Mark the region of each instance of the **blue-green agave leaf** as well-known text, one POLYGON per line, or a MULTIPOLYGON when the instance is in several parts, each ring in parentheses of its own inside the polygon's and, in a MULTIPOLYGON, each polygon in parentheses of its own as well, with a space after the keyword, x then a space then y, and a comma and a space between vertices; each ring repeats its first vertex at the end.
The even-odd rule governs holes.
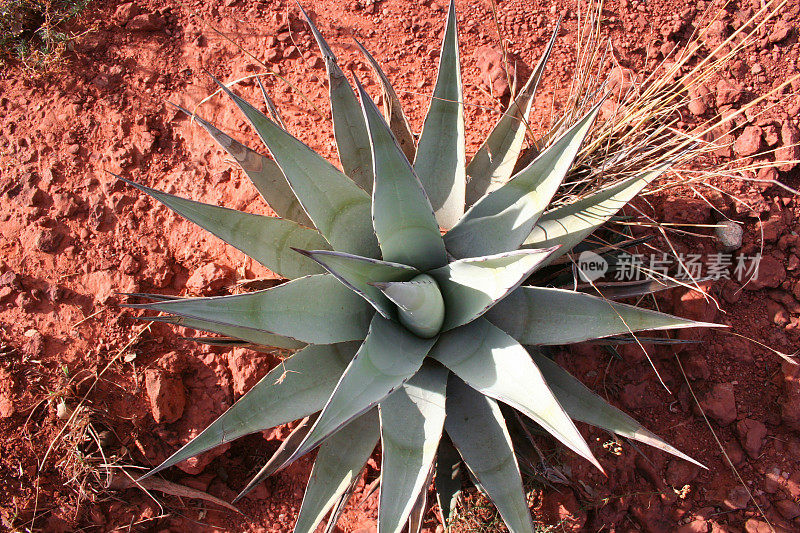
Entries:
POLYGON ((380 435, 380 430, 377 409, 372 409, 357 418, 327 439, 321 446, 317 455, 294 529, 294 533, 313 533, 326 514, 355 482, 378 442, 380 435))
POLYGON ((372 211, 374 228, 385 260, 403 263, 418 268, 423 271, 443 266, 447 260, 444 243, 432 208, 424 189, 376 106, 361 85, 357 83, 371 142, 375 176, 372 211))
POLYGON ((271 118, 277 124, 284 130, 288 131, 287 127, 274 102, 268 94, 259 75, 256 79, 260 89, 267 108, 271 118))
POLYGON ((435 464, 435 485, 437 501, 439 508, 441 521, 447 531, 455 512, 462 490, 462 464, 461 457, 446 435, 440 441, 435 464))
POLYGON ((304 9, 299 6, 319 47, 326 66, 329 83, 329 93, 333 123, 334 135, 340 160, 345 173, 349 177, 364 190, 368 192, 372 190, 373 182, 373 169, 371 157, 369 137, 363 116, 360 112, 360 105, 345 75, 337 63, 335 55, 304 9))
MULTIPOLYGON (((261 331, 218 323, 210 321, 180 316, 158 316, 156 317, 147 317, 147 320, 169 323, 175 325, 202 331, 216 333, 255 345, 270 346, 287 349, 300 349, 307 345, 297 340, 261 331)), ((196 337, 189 340, 199 341, 196 337)))
POLYGON ((471 387, 483 394, 500 401, 518 410, 536 422, 565 445, 589 461, 602 471, 601 467, 571 419, 561 406, 538 369, 523 346, 507 334, 484 319, 478 319, 470 324, 443 334, 429 355, 448 368, 471 387))
POLYGON ((172 195, 120 178, 130 185, 151 196, 172 210, 233 246, 278 275, 291 279, 325 271, 312 261, 293 252, 290 247, 329 249, 328 243, 317 231, 302 226, 289 220, 246 213, 235 210, 198 202, 172 195))
POLYGON ((329 162, 306 145, 284 130, 243 99, 235 94, 223 84, 215 79, 220 88, 230 96, 252 124, 276 161, 304 209, 319 231, 336 250, 377 258, 380 253, 371 222, 370 210, 371 200, 368 194, 329 162))
POLYGON ((299 423, 282 442, 278 448, 263 467, 259 473, 263 479, 270 476, 277 471, 300 445, 303 441, 313 425, 317 418, 318 413, 306 417, 302 420, 299 423))
POLYGON ((422 491, 427 491, 427 482, 440 440, 445 418, 445 401, 448 376, 447 369, 434 363, 424 365, 418 373, 379 404, 381 427, 382 459, 380 495, 378 513, 378 527, 381 532, 399 533, 405 525, 422 491))
POLYGON ((572 418, 660 449, 704 468, 705 466, 668 444, 662 439, 645 428, 634 419, 610 404, 587 387, 579 380, 534 348, 529 348, 530 354, 550 387, 563 407, 572 418))
POLYGON ((537 88, 544 71, 560 27, 559 21, 546 48, 536 67, 514 101, 510 104, 484 142, 472 158, 466 169, 467 178, 466 189, 466 205, 471 206, 485 194, 504 184, 511 176, 523 145, 527 125, 527 121, 537 88))
POLYGON ((518 249, 529 235, 573 164, 574 160, 600 109, 599 103, 580 120, 545 150, 529 165, 505 183, 476 202, 444 237, 448 252, 458 258, 495 254, 518 249))
POLYGON ((309 257, 320 264, 346 286, 361 296, 368 302, 383 316, 388 319, 396 319, 397 309, 381 290, 374 285, 375 282, 400 281, 407 281, 419 273, 415 268, 400 264, 331 251, 308 251, 296 249, 296 251, 309 257))
POLYGON ((313 344, 326 344, 364 339, 374 311, 368 303, 343 285, 334 276, 323 274, 300 278, 269 289, 238 295, 202 298, 189 298, 145 304, 129 304, 128 307, 156 310, 171 314, 255 330, 268 332, 313 344))
POLYGON ((466 175, 465 170, 465 146, 462 89, 455 6, 451 0, 448 13, 440 58, 436 84, 417 147, 414 168, 427 193, 436 215, 439 226, 450 230, 464 213, 466 175))
POLYGON ((304 443, 287 462, 288 463, 316 448, 325 439, 358 416, 376 405, 413 376, 420 368, 435 339, 422 339, 408 332, 405 328, 376 314, 373 318, 367 337, 353 360, 343 374, 328 402, 304 443))
POLYGON ((487 319, 521 343, 527 345, 552 345, 576 343, 588 340, 646 330, 658 330, 697 327, 722 327, 721 325, 695 321, 604 299, 583 293, 560 289, 524 286, 517 289, 486 314, 487 319))
POLYGON ((334 389, 339 378, 353 358, 358 348, 358 343, 348 343, 308 346, 285 360, 271 371, 233 405, 202 432, 156 468, 148 472, 148 476, 208 450, 246 435, 261 431, 305 417, 320 410, 334 389))
POLYGON ((355 40, 356 43, 372 68, 381 85, 383 92, 383 99, 384 115, 389 124, 390 129, 406 157, 409 161, 413 161, 416 150, 415 139, 409 123, 403 111, 402 105, 396 93, 387 77, 376 60, 361 43, 355 40))
POLYGON ((531 251, 530 255, 526 249, 489 256, 458 260, 428 273, 437 281, 444 300, 446 313, 442 330, 446 331, 465 324, 479 317, 521 284, 548 256, 554 252, 554 248, 531 251))
POLYGON ((201 117, 180 106, 174 106, 194 120, 209 133, 212 137, 238 164, 249 178, 263 198, 274 212, 281 218, 294 221, 308 227, 313 227, 313 223, 303 209, 293 192, 279 166, 271 159, 255 151, 229 136, 201 117))
POLYGON ((506 525, 512 533, 533 533, 533 526, 521 477, 510 437, 502 414, 496 402, 473 389, 451 374, 447 390, 445 430, 471 472, 497 508, 506 525))
POLYGON ((553 255, 547 262, 551 262, 569 251, 612 217, 644 188, 669 168, 669 163, 653 169, 591 194, 575 202, 554 209, 543 214, 525 241, 523 246, 535 248, 547 246, 562 245, 561 250, 553 255))

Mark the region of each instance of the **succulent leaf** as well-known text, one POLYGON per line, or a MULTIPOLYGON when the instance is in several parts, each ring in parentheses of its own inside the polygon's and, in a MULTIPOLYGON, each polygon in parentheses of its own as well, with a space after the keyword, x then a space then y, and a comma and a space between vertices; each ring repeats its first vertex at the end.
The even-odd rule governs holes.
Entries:
POLYGON ((342 285, 334 276, 322 274, 300 278, 272 288, 255 292, 228 296, 200 298, 188 298, 145 304, 129 304, 128 307, 156 310, 176 315, 271 333, 314 344, 327 344, 364 339, 374 312, 370 305, 356 294, 342 285), (319 295, 326 295, 320 300, 319 295))
POLYGON ((220 88, 228 94, 248 119, 279 165, 297 198, 319 231, 336 250, 375 258, 379 257, 379 248, 372 227, 370 213, 371 200, 367 193, 320 155, 277 125, 250 104, 215 79, 220 88))
POLYGON ((399 533, 405 525, 420 493, 427 490, 429 476, 443 428, 445 417, 445 400, 448 377, 448 370, 436 364, 425 364, 419 372, 379 404, 381 427, 382 459, 381 470, 382 479, 379 502, 378 527, 381 532, 399 533))
POLYGON ((378 443, 380 431, 377 409, 371 409, 348 424, 322 444, 317 455, 294 529, 294 533, 313 533, 326 514, 346 492, 358 478, 361 471, 378 443))
POLYGON ((286 461, 302 443, 316 420, 319 413, 316 413, 301 420, 298 424, 282 442, 278 448, 272 455, 267 462, 257 474, 263 479, 271 475, 284 465, 286 461))
POLYGON ((435 340, 416 337, 394 322, 387 320, 376 314, 373 318, 368 334, 361 347, 343 374, 314 426, 304 442, 291 458, 287 460, 287 464, 317 447, 324 440, 355 418, 379 403, 396 389, 416 374, 435 340))
POLYGON ((235 160, 249 178, 262 197, 274 212, 281 218, 294 221, 304 226, 314 227, 312 222, 299 203, 279 166, 271 159, 255 151, 229 136, 201 117, 180 106, 175 105, 179 110, 200 124, 225 151, 235 160))
POLYGON ((441 521, 447 531, 454 514, 462 489, 462 462, 461 457, 446 435, 440 440, 435 465, 435 486, 437 501, 439 508, 441 521))
POLYGON ((502 185, 511 177, 523 145, 527 125, 527 121, 537 88, 544 71, 560 28, 560 21, 556 27, 546 48, 537 65, 518 95, 501 116, 487 138, 472 158, 466 168, 467 179, 466 188, 466 206, 471 206, 487 193, 502 185))
MULTIPOLYGON (((297 340, 261 331, 218 323, 211 321, 179 316, 158 316, 145 318, 150 321, 163 322, 201 331, 216 333, 256 345, 276 347, 286 349, 302 349, 306 344, 297 340)), ((197 340, 196 337, 190 340, 197 340)))
POLYGON ((305 417, 322 409, 335 387, 339 377, 353 358, 358 348, 358 343, 348 343, 308 346, 285 360, 271 371, 224 413, 195 438, 190 441, 157 467, 146 474, 148 476, 225 443, 249 434, 261 431, 305 417))
POLYGON ((348 488, 341 494, 332 507, 324 533, 335 533, 336 529, 336 525, 345 510, 347 502, 348 502, 355 490, 360 477, 356 477, 348 488))
POLYGON ((646 429, 632 418, 606 401, 589 389, 579 380, 534 348, 529 348, 530 355, 563 407, 572 418, 657 448, 704 468, 705 466, 668 444, 659 437, 646 429))
POLYGON ((604 188, 577 201, 554 209, 543 214, 524 243, 525 247, 540 247, 561 244, 562 249, 549 258, 550 262, 569 251, 612 217, 645 187, 668 169, 670 165, 663 165, 654 169, 632 177, 617 184, 604 188))
POLYGON ((444 243, 430 202, 418 178, 374 103, 359 83, 358 85, 364 114, 367 124, 371 143, 375 177, 372 205, 372 214, 374 227, 384 260, 399 262, 424 270, 443 266, 447 260, 444 243))
POLYGON ((430 485, 431 477, 429 474, 428 480, 427 478, 424 485, 426 488, 420 491, 416 501, 413 505, 408 520, 408 533, 420 533, 425 520, 425 513, 427 509, 428 492, 426 487, 430 485))
POLYGON ((398 308, 398 317, 401 323, 413 333, 423 338, 431 338, 439 333, 445 316, 444 302, 438 285, 432 277, 426 274, 422 274, 404 282, 396 282, 374 283, 373 285, 382 291, 398 308))
POLYGON ((317 231, 301 226, 295 222, 278 218, 251 214, 199 202, 168 194, 130 181, 120 177, 121 180, 158 200, 172 210, 223 240, 241 251, 275 273, 291 279, 312 274, 317 274, 325 271, 312 261, 293 252, 290 247, 329 249, 328 244, 317 231))
POLYGON ((397 315, 396 308, 380 289, 375 286, 374 282, 399 281, 407 281, 419 273, 415 268, 401 264, 330 251, 308 251, 297 249, 296 251, 315 260, 346 286, 361 296, 368 302, 383 316, 388 319, 395 319, 397 315))
POLYGON ((580 120, 544 151, 529 165, 514 176, 507 182, 477 201, 444 237, 448 252, 455 257, 471 257, 494 254, 518 249, 530 234, 540 216, 545 210, 570 168, 600 109, 599 103, 580 120))
POLYGON ((364 190, 368 192, 373 189, 373 169, 370 151, 370 143, 366 124, 360 112, 360 105, 347 78, 337 63, 335 55, 304 9, 298 4, 306 20, 319 47, 326 66, 329 83, 329 94, 332 114, 334 134, 339 155, 345 174, 364 190))
POLYGON ((496 507, 511 533, 533 533, 533 526, 520 473, 509 434, 502 414, 496 402, 471 388, 458 378, 451 374, 447 389, 445 430, 467 466, 496 507))
POLYGON ((365 57, 372 68, 381 85, 383 92, 383 99, 384 115, 389 124, 389 127, 396 140, 408 161, 413 161, 416 150, 415 139, 409 123, 403 111, 401 103, 389 80, 376 60, 360 42, 355 40, 357 45, 365 57))
POLYGON ((479 317, 520 285, 556 248, 536 250, 520 250, 506 253, 455 261, 442 268, 431 271, 430 275, 438 282, 445 305, 445 316, 442 330, 446 331, 465 324, 479 317))
POLYGON ((287 127, 274 102, 267 93, 265 88, 261 80, 261 77, 256 77, 257 82, 261 91, 266 106, 272 120, 284 130, 288 131, 287 127))
POLYGON ((439 226, 448 229, 455 225, 464 212, 466 175, 465 170, 465 146, 462 89, 455 6, 452 0, 449 6, 440 58, 436 84, 417 147, 414 168, 433 206, 439 226))
POLYGON ((467 325, 443 334, 431 352, 431 356, 448 368, 471 387, 483 394, 500 401, 518 410, 536 422, 565 445, 594 464, 598 469, 602 469, 582 436, 549 387, 546 381, 524 347, 507 334, 483 318, 467 325))
POLYGON ((719 325, 695 321, 608 300, 587 294, 560 289, 524 286, 519 288, 486 314, 487 319, 524 345, 551 345, 575 343, 593 339, 645 330, 657 330, 696 327, 720 327, 719 325))

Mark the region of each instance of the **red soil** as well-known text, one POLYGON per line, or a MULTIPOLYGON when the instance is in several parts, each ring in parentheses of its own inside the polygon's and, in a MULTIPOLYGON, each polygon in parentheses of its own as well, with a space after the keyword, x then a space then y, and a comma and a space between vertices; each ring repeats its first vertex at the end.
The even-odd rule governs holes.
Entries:
MULTIPOLYGON (((205 133, 165 103, 170 101, 192 108, 216 89, 204 71, 228 81, 260 71, 260 65, 214 31, 219 30, 296 84, 323 113, 322 118, 278 79, 264 79, 292 133, 335 161, 324 74, 315 48, 291 1, 226 0, 222 3, 143 2, 136 8, 97 0, 82 19, 88 31, 67 54, 62 73, 34 77, 10 66, 0 73, 0 391, 0 510, 3 527, 49 531, 157 530, 290 531, 311 465, 307 458, 270 479, 240 503, 243 516, 197 500, 156 494, 160 504, 139 490, 107 491, 93 475, 101 461, 99 441, 109 462, 147 467, 158 463, 207 424, 279 360, 271 355, 203 347, 179 338, 194 332, 133 320, 137 313, 120 308, 118 292, 225 293, 231 282, 270 274, 235 250, 115 180, 107 170, 166 191, 251 212, 267 212, 247 178, 231 166, 205 133)), ((714 431, 741 475, 743 486, 726 463, 681 374, 674 348, 652 347, 649 351, 673 395, 664 390, 638 348, 624 348, 622 362, 593 347, 579 347, 560 357, 565 367, 668 441, 710 467, 705 471, 644 446, 606 446, 609 435, 583 427, 609 478, 554 446, 575 484, 536 492, 535 518, 545 524, 586 531, 768 531, 767 520, 779 531, 800 529, 800 374, 770 351, 719 331, 702 331, 703 344, 688 346, 678 355, 714 431)), ((722 310, 677 289, 658 298, 663 310, 731 325, 733 331, 788 353, 797 349, 799 313, 798 200, 783 188, 730 181, 723 188, 753 206, 752 211, 715 197, 714 204, 745 224, 744 253, 758 252, 762 228, 767 262, 760 284, 739 292, 734 282, 712 284, 722 310)), ((333 2, 305 1, 345 67, 359 76, 374 95, 378 90, 350 37, 366 42, 396 86, 415 130, 420 129, 434 77, 445 3, 427 0, 420 6, 398 0, 333 2)), ((534 65, 560 12, 565 21, 534 111, 534 129, 542 131, 573 67, 577 7, 572 1, 506 0, 498 4, 507 46, 523 67, 534 65)), ((605 11, 620 63, 637 70, 649 55, 658 60, 661 44, 685 43, 687 29, 701 14, 676 0, 633 1, 609 2, 605 11)), ((487 84, 484 46, 498 48, 489 2, 458 2, 470 154, 495 120, 502 83, 487 84)), ((761 41, 729 68, 735 108, 798 72, 798 5, 793 5, 763 29, 761 41)), ((165 473, 167 479, 230 500, 290 430, 286 427, 246 438, 165 473)), ((769 113, 772 121, 744 118, 762 131, 742 133, 735 149, 744 154, 754 142, 784 146, 796 132, 800 97, 785 96, 769 113)), ((688 193, 658 196, 653 214, 662 221, 712 223, 712 211, 688 193)), ((197 109, 203 116, 256 147, 257 140, 233 106, 216 96, 197 109)), ((362 507, 351 506, 340 525, 346 531, 372 527, 377 501, 373 494, 362 507)), ((732 90, 723 83, 708 87, 708 113, 724 110, 732 90)), ((715 251, 712 239, 676 235, 677 251, 715 251)), ((734 25, 755 6, 744 0, 728 3, 723 25, 734 25)), ((798 169, 779 164, 773 176, 796 189, 800 183, 798 169)), ((353 500, 358 501, 379 472, 373 459, 353 500)), ((252 80, 240 86, 245 95, 257 97, 252 80)), ((429 510, 425 527, 437 530, 436 514, 429 510)), ((700 12, 710 4, 701 0, 693 4, 700 12)))

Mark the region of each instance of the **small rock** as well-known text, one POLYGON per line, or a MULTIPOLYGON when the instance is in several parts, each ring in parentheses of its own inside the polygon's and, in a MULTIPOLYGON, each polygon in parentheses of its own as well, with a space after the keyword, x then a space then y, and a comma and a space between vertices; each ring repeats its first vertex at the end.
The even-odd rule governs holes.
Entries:
POLYGON ((732 510, 737 510, 746 509, 747 506, 750 500, 749 494, 746 488, 742 486, 738 486, 731 489, 723 503, 726 507, 732 510))
POLYGON ((707 533, 709 529, 709 524, 706 520, 698 519, 699 520, 694 520, 675 529, 676 533, 707 533))
POLYGON ((673 487, 679 488, 694 481, 699 474, 700 469, 697 465, 681 459, 671 459, 668 464, 666 470, 665 478, 668 484, 673 487))
POLYGON ((780 500, 775 505, 777 509, 781 516, 788 520, 792 520, 800 515, 800 505, 793 501, 789 500, 780 500))
POLYGON ((699 291, 689 289, 684 291, 674 293, 673 298, 673 312, 678 316, 702 322, 713 322, 717 315, 718 311, 717 307, 712 299, 707 297, 699 291))
POLYGON ((145 384, 151 407, 151 411, 156 422, 171 423, 181 418, 185 405, 185 393, 183 385, 180 379, 159 369, 152 368, 145 371, 145 384))
POLYGON ((186 288, 190 293, 199 294, 211 294, 216 292, 224 286, 232 274, 232 270, 226 266, 213 263, 207 263, 192 273, 186 283, 186 288))
POLYGON ((736 140, 734 144, 734 151, 741 156, 749 156, 755 154, 760 151, 762 143, 762 129, 757 126, 747 126, 742 133, 736 140))
POLYGON ((711 92, 705 85, 701 84, 702 85, 694 86, 689 89, 689 95, 690 101, 688 105, 688 108, 691 113, 696 116, 702 116, 708 111, 709 107, 708 103, 711 96, 711 92))
POLYGON ((491 92, 495 97, 500 98, 510 93, 509 83, 503 63, 502 58, 502 53, 491 45, 484 45, 477 48, 474 55, 477 67, 481 70, 481 78, 487 86, 491 88, 491 92))
POLYGON ((779 303, 769 299, 766 303, 767 311, 767 316, 772 323, 780 327, 786 326, 789 322, 790 318, 787 309, 779 303))
POLYGON ((763 521, 752 518, 745 521, 744 526, 745 533, 774 533, 773 529, 770 525, 763 521))
POLYGON ((27 340, 22 347, 23 360, 37 360, 41 358, 44 353, 45 345, 45 340, 43 335, 39 332, 35 330, 29 330, 26 334, 27 340))
POLYGON ((705 357, 698 353, 690 353, 687 357, 684 363, 685 370, 688 377, 693 380, 701 379, 705 380, 709 378, 711 374, 708 364, 705 357))
POLYGON ((731 220, 724 220, 719 222, 715 230, 715 234, 721 251, 726 252, 731 252, 737 250, 742 246, 743 230, 742 226, 731 220))
POLYGON ((57 250, 63 238, 63 236, 54 229, 50 228, 43 228, 37 231, 35 238, 35 244, 38 249, 46 253, 55 253, 57 250))
POLYGON ((788 37, 791 33, 793 28, 791 24, 784 20, 778 20, 774 25, 772 30, 768 36, 769 42, 774 43, 778 43, 782 41, 788 37))
POLYGON ((297 47, 293 45, 291 45, 286 48, 283 52, 283 58, 287 59, 291 58, 299 54, 297 47))
POLYGON ((12 400, 4 395, 0 395, 0 419, 6 419, 11 417, 16 413, 15 408, 12 400))
POLYGON ((779 260, 770 255, 766 255, 761 257, 758 265, 756 274, 745 287, 745 289, 752 290, 759 290, 766 287, 777 288, 786 278, 785 264, 779 260))
POLYGON ((717 107, 720 107, 737 103, 743 95, 744 89, 743 85, 723 78, 717 83, 716 90, 716 101, 717 107))
POLYGON ((139 6, 133 2, 128 2, 118 6, 113 16, 113 20, 123 27, 126 24, 134 17, 141 13, 139 6))
POLYGON ((779 401, 781 410, 781 418, 784 424, 790 429, 796 431, 800 431, 800 365, 794 365, 785 360, 782 364, 783 378, 783 393, 779 401))
POLYGON ((750 419, 743 419, 738 422, 736 428, 739 439, 744 449, 753 460, 759 456, 764 440, 767 435, 767 430, 765 425, 758 421, 750 419))
POLYGON ((60 217, 69 218, 76 214, 79 209, 79 206, 71 195, 66 193, 57 193, 53 195, 53 209, 56 216, 60 217))
POLYGON ((781 131, 781 142, 782 146, 776 150, 776 162, 781 163, 778 168, 780 171, 787 172, 795 168, 798 164, 796 161, 800 160, 800 129, 787 120, 782 124, 781 131))
POLYGON ((736 420, 737 416, 737 412, 733 385, 730 383, 719 383, 712 386, 711 390, 706 394, 701 404, 707 415, 721 426, 727 426, 736 420))
POLYGON ((128 23, 126 27, 128 30, 135 31, 149 32, 156 31, 163 29, 166 24, 165 20, 161 15, 154 13, 135 15, 128 23))

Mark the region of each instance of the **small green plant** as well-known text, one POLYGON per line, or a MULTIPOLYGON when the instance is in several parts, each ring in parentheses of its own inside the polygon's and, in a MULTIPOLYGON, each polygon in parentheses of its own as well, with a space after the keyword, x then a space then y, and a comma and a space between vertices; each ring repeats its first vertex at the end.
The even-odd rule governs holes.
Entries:
POLYGON ((65 23, 73 19, 84 10, 89 0, 0 0, 0 62, 7 62, 11 59, 17 60, 27 67, 34 69, 43 69, 50 66, 59 59, 66 45, 75 36, 64 29, 65 23))
MULTIPOLYGON (((150 295, 157 302, 130 306, 164 313, 151 319, 224 335, 206 342, 299 350, 274 369, 217 420, 148 475, 241 436, 305 418, 280 449, 244 489, 240 497, 267 477, 310 451, 319 449, 294 531, 312 532, 329 512, 334 523, 378 441, 383 446, 377 531, 399 532, 409 523, 417 532, 426 504, 427 487, 433 477, 443 520, 447 525, 462 485, 461 472, 468 472, 494 504, 511 532, 532 532, 533 526, 502 403, 532 420, 570 449, 602 469, 572 420, 579 420, 693 461, 585 387, 538 348, 645 331, 708 325, 572 290, 544 286, 543 280, 564 269, 568 251, 579 249, 603 251, 585 238, 599 229, 641 190, 669 169, 669 162, 654 156, 617 158, 617 166, 639 161, 605 183, 576 160, 604 101, 598 94, 587 111, 544 141, 539 155, 515 173, 534 93, 554 43, 555 33, 535 70, 476 154, 466 164, 462 91, 455 9, 449 4, 436 84, 422 132, 417 143, 391 86, 373 58, 362 48, 384 89, 384 117, 356 79, 358 98, 322 36, 306 16, 324 57, 329 79, 334 131, 343 172, 288 133, 267 97, 271 118, 218 82, 248 119, 272 155, 271 159, 239 143, 200 117, 193 116, 242 167, 279 218, 254 215, 185 199, 128 182, 290 281, 267 290, 221 297, 177 298, 150 295)), ((619 294, 646 294, 655 290, 649 282, 619 294)))

